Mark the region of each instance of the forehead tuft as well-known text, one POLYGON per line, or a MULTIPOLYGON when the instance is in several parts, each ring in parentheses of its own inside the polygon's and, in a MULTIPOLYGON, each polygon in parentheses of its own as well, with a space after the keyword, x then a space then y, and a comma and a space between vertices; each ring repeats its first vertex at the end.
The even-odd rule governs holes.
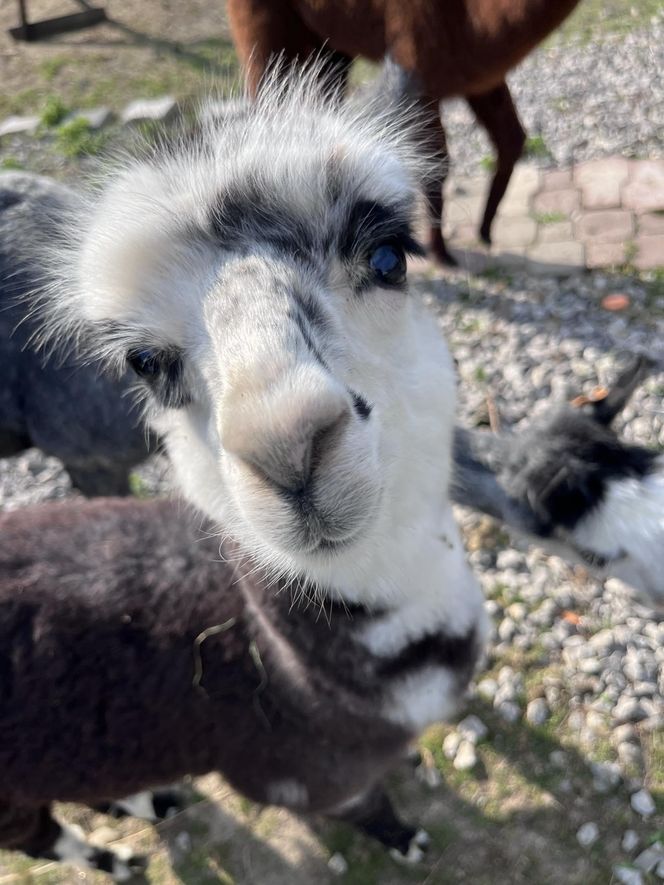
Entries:
POLYGON ((196 134, 151 155, 133 161, 109 181, 87 216, 79 221, 77 242, 67 257, 76 269, 76 288, 89 294, 81 312, 90 320, 104 319, 110 313, 121 316, 142 301, 164 296, 165 282, 173 280, 179 288, 191 281, 203 286, 219 245, 231 247, 265 231, 289 228, 290 241, 336 236, 356 203, 399 206, 402 213, 411 211, 427 169, 413 136, 417 120, 380 103, 380 99, 332 101, 321 90, 312 71, 279 80, 276 76, 256 101, 209 120, 196 134))

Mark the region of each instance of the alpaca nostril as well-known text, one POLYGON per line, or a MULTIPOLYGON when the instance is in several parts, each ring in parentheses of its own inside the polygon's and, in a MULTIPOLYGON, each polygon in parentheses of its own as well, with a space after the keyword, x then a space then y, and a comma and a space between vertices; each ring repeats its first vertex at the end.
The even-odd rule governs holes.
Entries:
POLYGON ((350 410, 344 410, 331 422, 328 425, 317 430, 311 440, 306 475, 305 485, 324 459, 326 453, 332 449, 338 444, 350 417, 350 410))
MULTIPOLYGON (((263 479, 289 493, 300 494, 305 492, 312 476, 328 455, 341 440, 345 428, 353 413, 352 406, 347 397, 336 394, 319 394, 304 404, 277 398, 256 422, 243 420, 241 414, 227 412, 222 440, 225 451, 242 461, 263 479)), ((252 418, 261 415, 252 409, 252 418)))
POLYGON ((309 486, 312 476, 324 460, 327 453, 331 451, 339 441, 350 415, 350 409, 346 408, 323 425, 310 426, 304 436, 300 427, 300 434, 273 440, 271 445, 267 445, 259 452, 255 451, 245 460, 273 484, 283 491, 298 495, 304 494, 309 486))

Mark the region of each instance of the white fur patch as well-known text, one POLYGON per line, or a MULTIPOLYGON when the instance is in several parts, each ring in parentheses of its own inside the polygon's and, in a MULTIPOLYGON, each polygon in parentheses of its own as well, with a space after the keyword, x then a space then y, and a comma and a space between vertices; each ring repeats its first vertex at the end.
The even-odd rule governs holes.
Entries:
POLYGON ((294 809, 306 809, 309 799, 307 788, 302 784, 292 779, 283 779, 285 780, 274 781, 268 784, 267 789, 267 799, 269 804, 279 805, 294 809))
POLYGON ((151 791, 148 790, 131 795, 115 802, 116 805, 131 816, 153 822, 158 819, 154 808, 151 791))
POLYGON ((604 500, 593 512, 576 526, 572 533, 573 542, 580 547, 607 558, 617 558, 604 570, 609 574, 620 579, 647 597, 650 603, 664 608, 664 462, 660 459, 658 471, 639 480, 630 478, 610 482, 604 500))
POLYGON ((391 690, 383 708, 383 714, 389 719, 418 733, 430 725, 450 718, 456 711, 459 700, 457 686, 453 675, 447 669, 432 666, 424 668, 404 678, 391 690))
POLYGON ((95 850, 86 842, 85 835, 81 828, 75 825, 61 825, 62 832, 52 847, 52 852, 58 860, 82 867, 90 867, 90 859, 95 850))

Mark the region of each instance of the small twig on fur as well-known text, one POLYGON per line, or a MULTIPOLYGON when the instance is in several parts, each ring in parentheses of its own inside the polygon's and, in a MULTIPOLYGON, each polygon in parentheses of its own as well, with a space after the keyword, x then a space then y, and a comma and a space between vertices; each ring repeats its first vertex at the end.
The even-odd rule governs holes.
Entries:
POLYGON ((261 705, 259 695, 267 685, 267 674, 260 655, 256 642, 252 640, 249 645, 249 654, 260 675, 261 680, 254 692, 254 705, 256 710, 261 716, 271 731, 271 724, 261 705))
POLYGON ((203 673, 203 667, 201 651, 202 643, 209 637, 226 631, 235 625, 236 619, 234 617, 221 624, 211 626, 202 631, 197 636, 194 641, 193 647, 194 661, 194 675, 192 681, 192 685, 196 688, 206 693, 205 689, 201 684, 203 673))

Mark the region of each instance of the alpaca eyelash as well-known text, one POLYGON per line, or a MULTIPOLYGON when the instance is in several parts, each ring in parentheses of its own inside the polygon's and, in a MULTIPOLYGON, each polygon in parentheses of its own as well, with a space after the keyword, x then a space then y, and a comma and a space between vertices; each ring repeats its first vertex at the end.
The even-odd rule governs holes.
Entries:
POLYGON ((184 369, 181 352, 174 350, 165 350, 147 347, 143 348, 138 347, 128 350, 126 358, 128 365, 132 368, 136 375, 148 388, 159 404, 167 408, 180 408, 190 403, 191 398, 184 381, 184 369))

